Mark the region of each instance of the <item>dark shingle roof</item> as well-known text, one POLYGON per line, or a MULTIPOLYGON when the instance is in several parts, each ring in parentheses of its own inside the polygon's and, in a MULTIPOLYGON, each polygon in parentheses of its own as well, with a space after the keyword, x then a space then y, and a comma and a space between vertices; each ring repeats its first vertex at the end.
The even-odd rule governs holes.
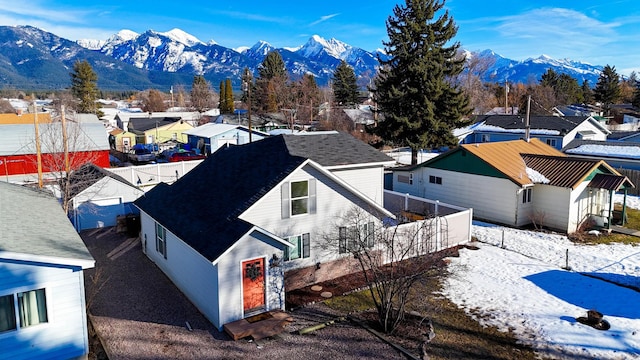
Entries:
POLYGON ((221 255, 243 235, 253 226, 237 217, 276 186, 287 176, 305 162, 308 158, 327 166, 379 161, 385 161, 389 158, 376 156, 371 152, 369 146, 357 140, 353 142, 343 134, 311 135, 306 136, 284 135, 271 137, 249 144, 221 148, 172 185, 159 184, 134 203, 161 224, 212 262, 221 255))
POLYGON ((128 127, 129 131, 134 132, 143 132, 154 128, 157 126, 159 127, 171 124, 182 119, 179 117, 151 117, 153 118, 145 117, 131 117, 129 120, 128 127))
MULTIPOLYGON (((530 129, 547 130, 555 130, 561 132, 569 132, 587 119, 589 116, 566 116, 562 117, 554 116, 530 116, 530 129)), ((517 115, 486 115, 478 118, 478 122, 484 121, 486 125, 496 126, 506 129, 525 129, 525 117, 517 115)))
POLYGON ((208 259, 214 261, 253 226, 237 217, 244 211, 279 183, 289 174, 305 162, 305 158, 288 154, 283 136, 279 136, 240 146, 221 148, 172 185, 160 184, 137 200, 135 204, 161 224, 208 259))
POLYGON ((305 157, 310 159, 326 167, 345 165, 388 162, 395 162, 392 158, 346 133, 330 133, 326 134, 294 135, 283 135, 289 152, 293 155, 305 157))

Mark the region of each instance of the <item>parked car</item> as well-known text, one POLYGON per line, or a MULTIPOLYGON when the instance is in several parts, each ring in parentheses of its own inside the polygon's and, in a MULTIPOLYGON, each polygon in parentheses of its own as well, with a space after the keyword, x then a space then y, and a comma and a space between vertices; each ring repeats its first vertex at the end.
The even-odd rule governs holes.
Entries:
POLYGON ((155 154, 150 151, 149 149, 145 148, 137 148, 132 151, 129 155, 129 160, 134 163, 142 163, 151 162, 156 160, 156 158, 155 154))
POLYGON ((193 160, 201 160, 206 158, 206 156, 201 154, 196 154, 195 152, 191 151, 184 151, 180 152, 176 152, 172 154, 169 158, 169 162, 175 162, 193 160))

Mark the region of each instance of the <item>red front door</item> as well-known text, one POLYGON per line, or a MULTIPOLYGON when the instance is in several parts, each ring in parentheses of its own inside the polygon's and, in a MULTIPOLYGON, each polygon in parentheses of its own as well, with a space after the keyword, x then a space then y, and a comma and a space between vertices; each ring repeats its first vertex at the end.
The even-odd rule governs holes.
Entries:
POLYGON ((246 313, 265 308, 265 288, 264 265, 264 258, 260 258, 242 262, 242 276, 243 294, 244 312, 246 313))

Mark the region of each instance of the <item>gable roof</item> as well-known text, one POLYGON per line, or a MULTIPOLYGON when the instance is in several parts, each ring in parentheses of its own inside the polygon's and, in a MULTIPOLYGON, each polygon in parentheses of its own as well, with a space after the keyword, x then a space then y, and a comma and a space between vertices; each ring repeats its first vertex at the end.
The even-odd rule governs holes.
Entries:
POLYGON ((51 195, 43 191, 4 182, 0 182, 0 257, 29 261, 39 261, 60 264, 78 265, 87 268, 93 267, 94 260, 62 209, 58 201, 51 195))
POLYGON ((621 175, 608 165, 602 160, 592 160, 567 157, 549 156, 539 155, 523 154, 522 157, 527 167, 532 169, 543 175, 548 181, 549 185, 574 189, 585 180, 591 174, 597 169, 609 171, 611 175, 621 175))
MULTIPOLYGON (((289 174, 308 163, 314 166, 307 157, 300 156, 301 151, 292 151, 289 146, 290 136, 281 135, 244 145, 220 148, 195 168, 170 186, 162 183, 158 185, 137 200, 134 204, 212 262, 225 252, 242 236, 252 229, 253 225, 237 217, 284 180, 289 174), (184 204, 178 213, 175 207, 167 204, 184 204)), ((369 146, 360 142, 358 148, 331 148, 331 152, 358 152, 369 146)), ((305 137, 308 143, 325 141, 334 144, 329 140, 312 137, 305 137)), ((356 161, 361 156, 354 154, 352 161, 356 161)), ((316 149, 325 148, 317 145, 310 148, 316 149)), ((298 145, 301 140, 292 140, 298 145)))
MULTIPOLYGON (((592 123, 599 128, 607 135, 609 131, 601 125, 590 116, 530 116, 530 130, 532 134, 563 135, 571 131, 584 122, 592 119, 592 123)), ((477 118, 476 126, 473 127, 475 131, 492 131, 515 132, 524 132, 525 126, 525 117, 518 115, 485 115, 477 118)))
POLYGON ((564 147, 562 151, 569 155, 576 156, 594 157, 603 158, 617 159, 640 160, 640 142, 616 141, 579 140, 572 140, 568 145, 564 147))
MULTIPOLYGON (((224 133, 236 129, 241 131, 248 132, 248 128, 246 126, 235 124, 207 123, 182 132, 185 134, 194 136, 205 137, 210 138, 224 133)), ((252 133, 258 134, 262 136, 269 136, 269 134, 253 129, 252 133)))
MULTIPOLYGON (((0 114, 0 124, 6 125, 11 124, 28 124, 33 125, 36 117, 36 113, 27 113, 19 115, 12 113, 7 114, 0 114)), ((51 123, 51 118, 49 113, 38 113, 37 116, 38 123, 51 123)))
POLYGON ((166 126, 172 124, 176 122, 181 121, 181 117, 129 117, 128 129, 130 132, 139 133, 158 127, 158 128, 166 126))
POLYGON ((79 168, 71 172, 69 179, 72 191, 72 197, 82 192, 103 178, 108 177, 120 182, 133 188, 138 188, 122 177, 110 171, 108 171, 92 163, 88 163, 83 165, 79 168))
MULTIPOLYGON (((529 154, 559 156, 567 156, 554 148, 534 138, 529 141, 519 140, 500 142, 462 145, 461 147, 479 158, 502 173, 511 180, 517 184, 522 185, 527 185, 533 183, 527 174, 526 167, 521 154, 529 154)), ((438 159, 436 156, 432 161, 438 159)))
POLYGON ((328 133, 316 134, 310 132, 308 133, 293 135, 283 135, 288 151, 293 155, 308 158, 327 168, 343 167, 351 165, 358 166, 364 164, 382 164, 395 163, 394 159, 346 133, 328 133))

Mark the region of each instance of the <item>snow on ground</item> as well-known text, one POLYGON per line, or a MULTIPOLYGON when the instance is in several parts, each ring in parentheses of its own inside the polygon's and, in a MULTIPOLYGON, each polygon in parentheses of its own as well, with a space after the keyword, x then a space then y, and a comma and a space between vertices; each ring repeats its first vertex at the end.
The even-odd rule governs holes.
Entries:
MULTIPOLYGON (((445 283, 443 294, 482 323, 496 326, 504 331, 512 330, 519 340, 532 346, 549 357, 561 359, 640 359, 640 292, 613 283, 623 284, 640 288, 640 246, 618 244, 610 245, 581 245, 572 243, 563 235, 512 229, 474 221, 473 233, 479 240, 479 250, 462 249, 459 258, 453 258, 450 267, 452 274, 445 283), (612 327, 606 331, 597 330, 576 321, 576 317, 584 317, 589 309, 599 310, 612 327), (567 249, 571 271, 565 270, 567 249)), ((640 208, 640 198, 628 197, 627 202, 630 207, 640 208)), ((622 198, 617 196, 615 202, 621 202, 622 198)))

